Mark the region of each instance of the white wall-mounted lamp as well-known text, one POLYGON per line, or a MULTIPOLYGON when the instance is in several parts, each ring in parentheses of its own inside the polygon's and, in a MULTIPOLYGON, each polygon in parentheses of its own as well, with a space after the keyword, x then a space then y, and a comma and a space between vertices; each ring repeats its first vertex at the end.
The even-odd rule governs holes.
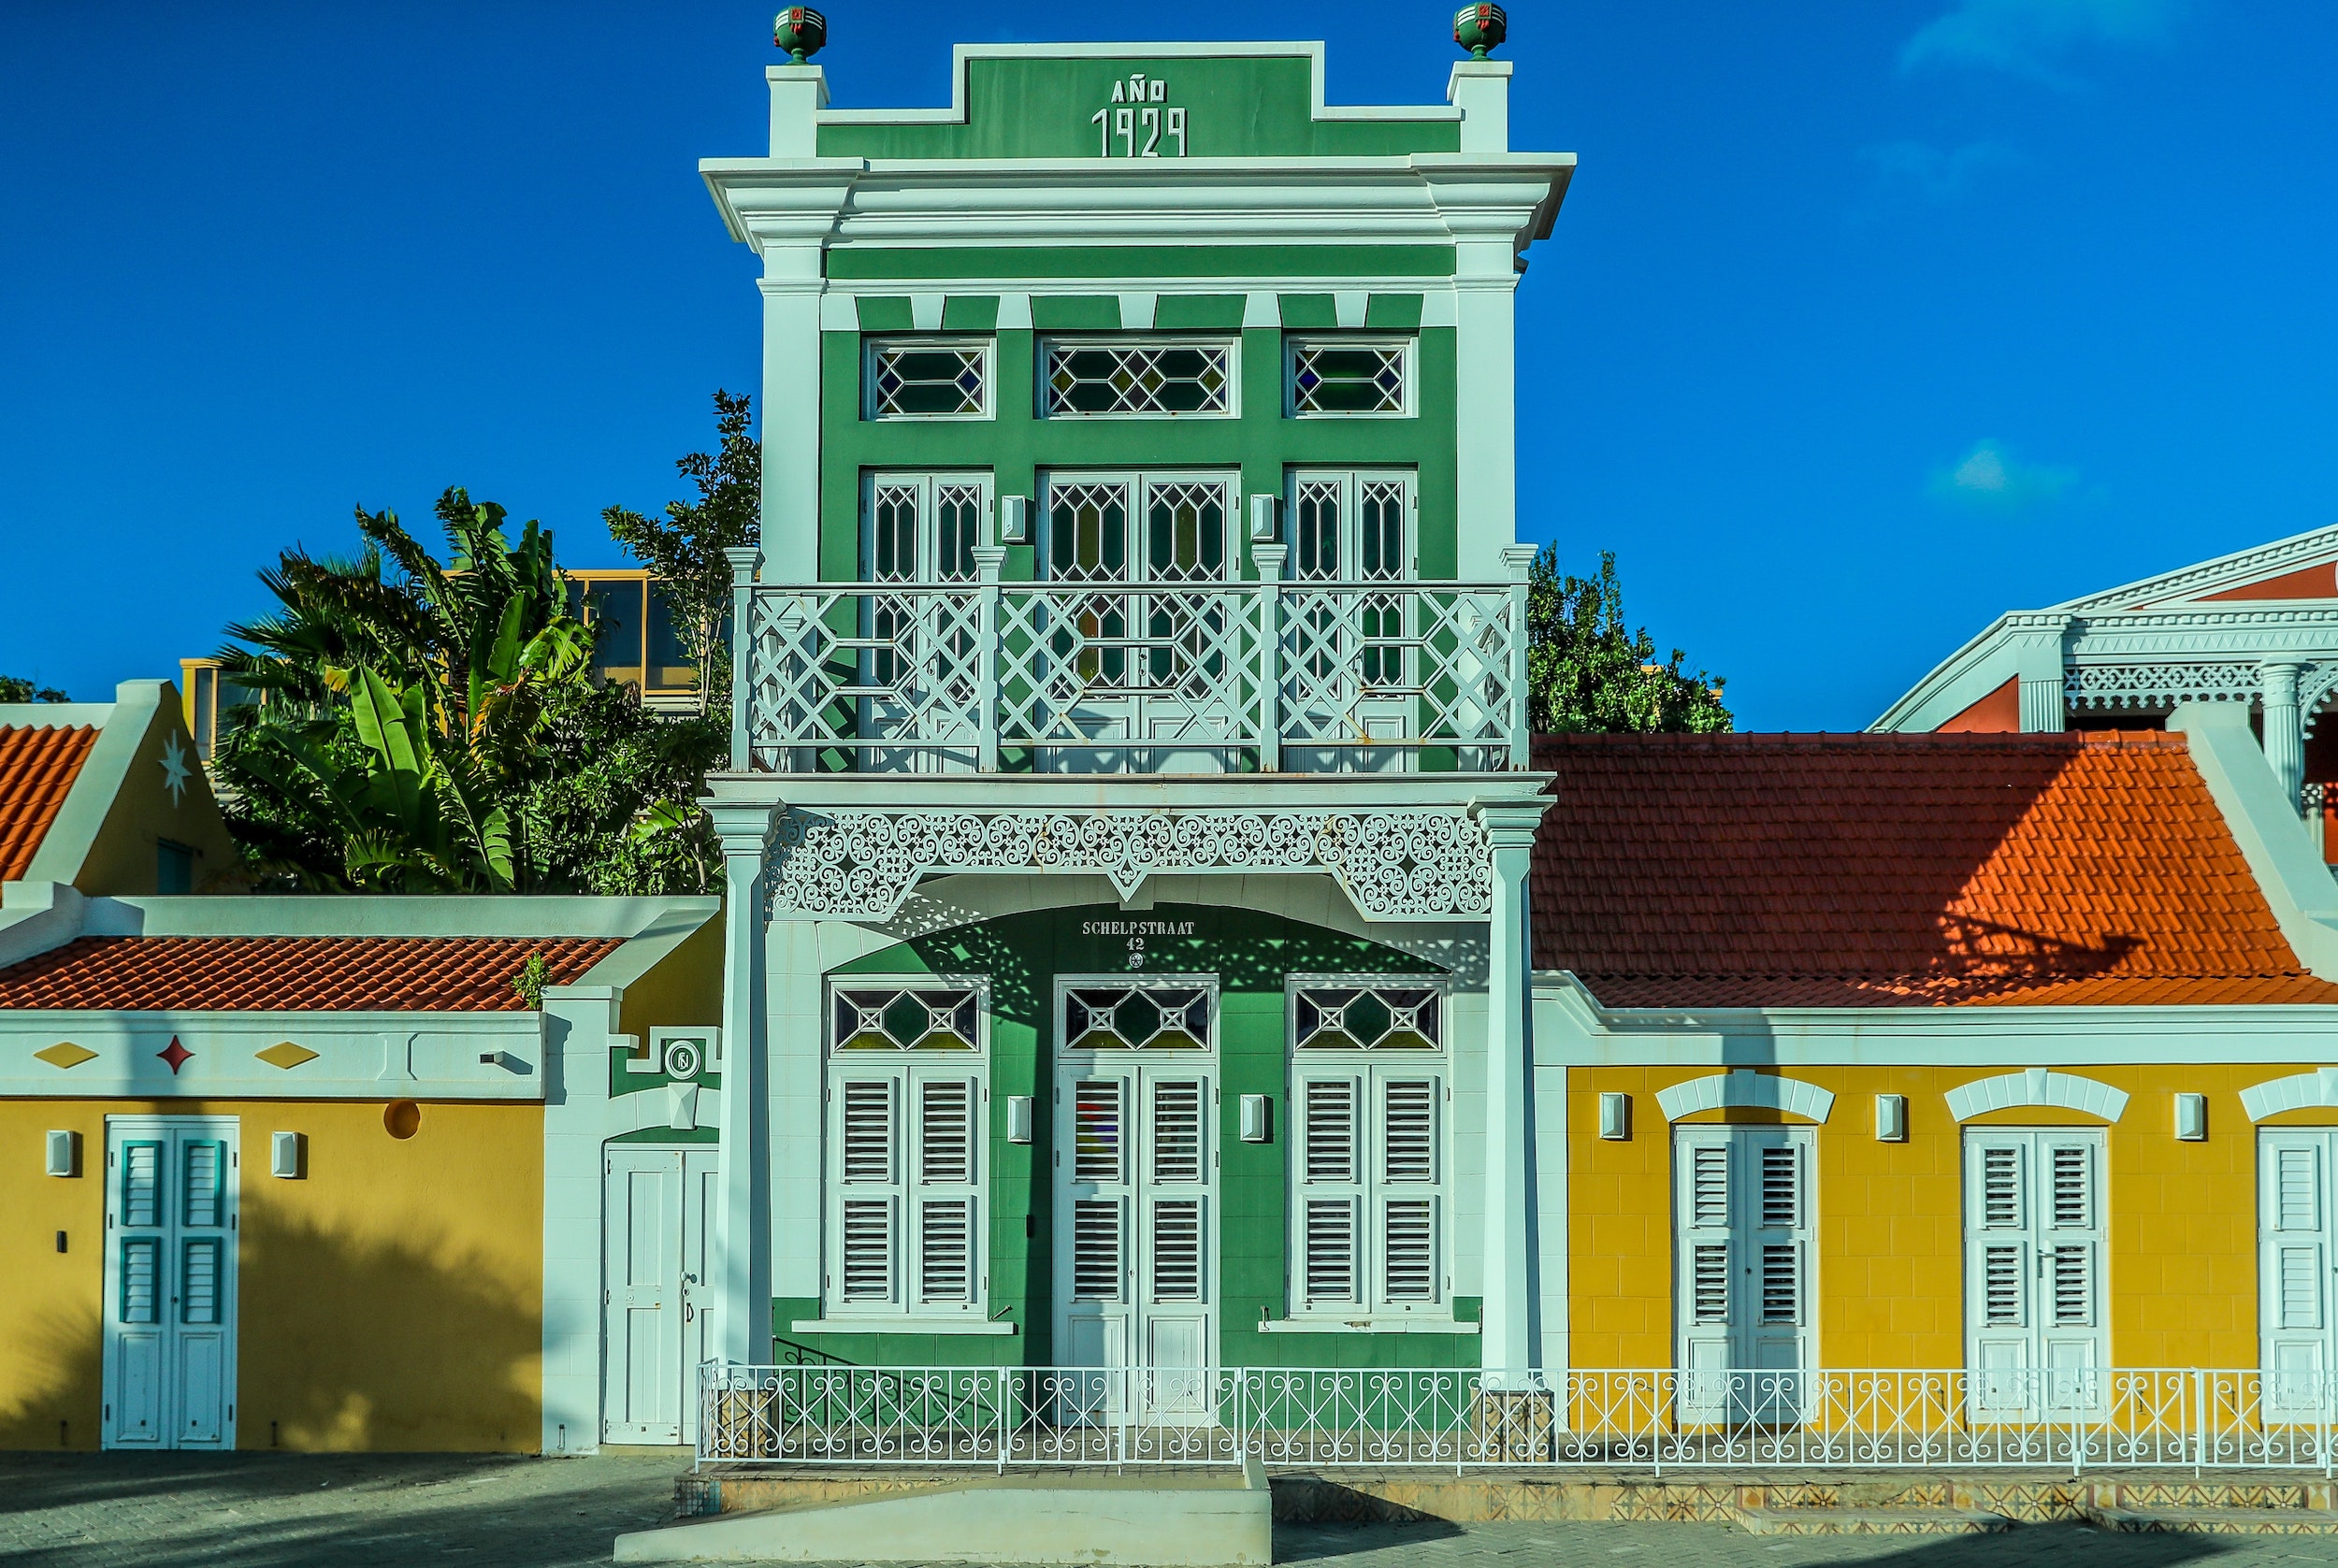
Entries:
POLYGON ((74 1177, 79 1173, 79 1133, 65 1129, 51 1129, 47 1132, 45 1147, 45 1174, 53 1177, 74 1177))
POLYGON ((270 1173, 274 1178, 297 1179, 305 1174, 306 1137, 298 1131, 278 1130, 270 1134, 270 1173))
POLYGON ((1005 1107, 1006 1115, 1006 1137, 1011 1144, 1029 1144, 1033 1141, 1033 1097, 1025 1095, 1007 1096, 1005 1107))
POLYGON ((1601 1092, 1599 1099, 1599 1137, 1608 1141, 1625 1141, 1630 1137, 1630 1111, 1631 1098, 1626 1092, 1601 1092))
POLYGON ((2206 1098, 2202 1093, 2177 1093, 2174 1097, 2175 1137, 2181 1141, 2195 1142, 2205 1141, 2208 1135, 2206 1098))
POLYGON ((1271 1142, 1271 1113, 1269 1097, 1263 1094, 1245 1094, 1240 1097, 1240 1140, 1246 1143, 1262 1144, 1271 1142))
POLYGON ((1253 543, 1272 542, 1277 538, 1280 497, 1272 494, 1249 496, 1249 537, 1253 543))
POLYGON ((1875 1137, 1878 1142, 1898 1143, 1904 1142, 1908 1139, 1907 1097, 1900 1094, 1881 1093, 1875 1096, 1875 1137))
POLYGON ((1002 496, 997 500, 999 541, 1003 544, 1018 544, 1028 542, 1030 498, 1019 496, 1002 496))

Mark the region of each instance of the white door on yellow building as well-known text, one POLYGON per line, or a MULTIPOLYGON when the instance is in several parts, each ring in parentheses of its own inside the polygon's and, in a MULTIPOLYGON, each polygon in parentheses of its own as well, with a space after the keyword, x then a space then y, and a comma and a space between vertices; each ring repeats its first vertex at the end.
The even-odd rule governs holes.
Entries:
POLYGON ((232 1449, 235 1445, 238 1250, 238 1130, 234 1117, 108 1116, 107 1121, 102 1442, 108 1448, 232 1449))
POLYGON ((1976 1416, 1990 1419, 2048 1418, 2100 1410, 2106 1392, 2101 1371, 2109 1366, 2102 1132, 2082 1128, 2028 1130, 1990 1128, 1965 1134, 1966 1331, 1970 1397, 1976 1416))
POLYGON ((2332 1398, 2333 1337, 2338 1335, 2332 1306, 2333 1266, 2338 1266, 2338 1252, 2332 1245, 2333 1183, 2338 1176, 2338 1130, 2319 1129, 2268 1129, 2259 1134, 2261 1368, 2264 1374, 2263 1399, 2268 1416, 2303 1418, 2328 1413, 2332 1398))
POLYGON ((602 1442, 670 1446, 696 1441, 697 1367, 718 1351, 710 1330, 712 1223, 718 1196, 719 1158, 717 1148, 611 1144, 605 1158, 604 1221, 605 1360, 602 1442))
POLYGON ((1679 1404, 1684 1420, 1800 1421, 1806 1373, 1815 1365, 1811 1232, 1814 1208, 1811 1132, 1806 1128, 1693 1126, 1675 1130, 1679 1404))

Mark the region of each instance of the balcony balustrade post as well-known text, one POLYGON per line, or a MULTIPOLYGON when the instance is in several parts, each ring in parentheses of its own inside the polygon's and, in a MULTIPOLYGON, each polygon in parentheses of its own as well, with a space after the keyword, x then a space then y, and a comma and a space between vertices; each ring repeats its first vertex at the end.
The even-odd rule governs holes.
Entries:
POLYGON ((1261 584, 1259 681, 1259 755, 1262 772, 1280 772, 1281 688, 1281 581, 1288 555, 1288 544, 1261 542, 1252 547, 1261 584))
POLYGON ((1530 545, 1515 544, 1505 547, 1502 553, 1509 582, 1507 641, 1508 655, 1508 691, 1509 705, 1508 730, 1508 769, 1523 771, 1530 767, 1528 644, 1529 579, 1537 549, 1530 545))
POLYGON ((977 636, 975 698, 978 705, 978 771, 992 772, 1000 770, 1001 692, 1001 573, 1007 547, 993 542, 974 546, 972 552, 976 567, 980 598, 977 636))
POLYGON ((743 773, 750 770, 750 710, 754 690, 752 661, 754 581, 762 560, 759 546, 727 548, 724 553, 731 568, 733 591, 731 725, 730 769, 743 773))

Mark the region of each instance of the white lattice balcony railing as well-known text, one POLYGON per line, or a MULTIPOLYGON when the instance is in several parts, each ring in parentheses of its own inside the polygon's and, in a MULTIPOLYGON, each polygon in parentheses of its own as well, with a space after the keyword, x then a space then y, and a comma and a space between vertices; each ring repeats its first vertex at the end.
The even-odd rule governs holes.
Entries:
POLYGON ((749 634, 735 640, 734 769, 742 771, 1351 772, 1435 768, 1489 770, 1526 767, 1525 583, 1251 582, 1105 583, 1001 583, 986 562, 986 582, 948 583, 737 584, 735 614, 749 634))

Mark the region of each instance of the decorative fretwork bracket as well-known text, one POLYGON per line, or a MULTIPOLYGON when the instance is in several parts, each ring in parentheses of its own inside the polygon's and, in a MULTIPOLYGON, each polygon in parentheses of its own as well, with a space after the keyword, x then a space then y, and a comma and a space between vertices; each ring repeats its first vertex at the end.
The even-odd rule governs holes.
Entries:
POLYGON ((771 854, 768 918, 889 919, 922 875, 936 873, 1096 873, 1107 877, 1125 899, 1153 872, 1324 871, 1335 877, 1366 920, 1479 921, 1492 908, 1492 870, 1486 831, 1466 807, 1455 806, 1377 810, 1090 809, 1086 810, 788 810, 782 814, 771 854))

